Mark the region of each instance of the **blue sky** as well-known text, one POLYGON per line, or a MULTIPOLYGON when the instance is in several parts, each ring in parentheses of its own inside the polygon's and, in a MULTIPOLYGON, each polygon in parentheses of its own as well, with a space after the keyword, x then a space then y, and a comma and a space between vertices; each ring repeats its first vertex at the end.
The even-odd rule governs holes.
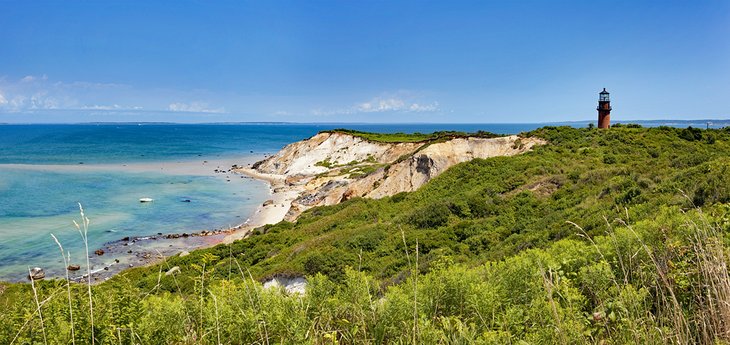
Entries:
POLYGON ((598 93, 604 86, 612 93, 613 119, 671 119, 730 118, 730 1, 710 1, 272 1, 0 1, 0 122, 170 121, 177 122, 264 121, 335 122, 535 122, 594 119, 598 93))

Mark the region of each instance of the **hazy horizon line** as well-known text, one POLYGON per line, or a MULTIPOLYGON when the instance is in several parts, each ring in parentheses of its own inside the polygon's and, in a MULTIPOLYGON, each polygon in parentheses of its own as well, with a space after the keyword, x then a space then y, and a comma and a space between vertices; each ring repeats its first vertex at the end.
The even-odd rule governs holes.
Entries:
MULTIPOLYGON (((99 121, 77 122, 0 122, 0 125, 219 125, 223 124, 236 125, 316 125, 396 125, 476 125, 480 125, 484 124, 495 125, 536 124, 545 124, 588 123, 595 122, 595 119, 586 119, 584 120, 550 121, 542 122, 361 122, 339 122, 335 121, 329 122, 306 122, 284 121, 232 121, 210 122, 185 122, 163 121, 99 121)), ((654 119, 650 120, 644 119, 637 119, 613 121, 615 123, 627 124, 637 122, 649 123, 668 122, 692 123, 723 122, 730 122, 730 118, 726 119, 712 118, 704 119, 654 119)))

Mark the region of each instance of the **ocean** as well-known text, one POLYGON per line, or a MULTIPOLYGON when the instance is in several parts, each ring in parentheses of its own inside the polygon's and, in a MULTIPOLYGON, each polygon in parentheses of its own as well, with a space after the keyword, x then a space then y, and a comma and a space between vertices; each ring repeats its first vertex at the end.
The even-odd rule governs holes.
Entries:
MULTIPOLYGON (((194 125, 170 124, 108 124, 0 125, 0 281, 24 281, 29 267, 43 267, 51 277, 63 274, 63 262, 59 249, 50 234, 55 235, 70 254, 71 262, 80 264, 84 262, 83 243, 72 221, 79 220, 79 202, 90 221, 88 237, 90 251, 122 238, 227 228, 243 223, 270 194, 268 186, 263 182, 227 173, 215 173, 214 170, 227 170, 233 164, 245 166, 277 151, 287 144, 310 137, 323 129, 346 128, 384 133, 411 132, 427 133, 439 130, 453 130, 471 132, 482 130, 503 134, 512 134, 539 128, 542 124, 262 124, 216 124, 194 125), (139 199, 145 197, 154 198, 153 203, 140 203, 139 199)), ((104 257, 94 257, 94 265, 99 268, 120 257, 108 255, 104 257)))

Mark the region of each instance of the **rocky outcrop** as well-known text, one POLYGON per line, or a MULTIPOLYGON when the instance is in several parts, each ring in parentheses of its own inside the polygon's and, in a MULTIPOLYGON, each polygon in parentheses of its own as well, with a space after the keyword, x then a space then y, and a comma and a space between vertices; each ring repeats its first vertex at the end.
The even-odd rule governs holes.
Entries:
POLYGON ((288 145, 279 152, 255 164, 252 173, 276 175, 290 188, 298 191, 299 195, 291 204, 285 219, 292 221, 306 209, 321 205, 332 205, 356 197, 381 198, 403 192, 414 191, 452 166, 477 158, 517 155, 528 151, 535 145, 544 144, 543 140, 536 138, 523 138, 515 135, 495 138, 471 137, 456 137, 433 141, 410 143, 390 143, 372 142, 355 135, 337 132, 323 132, 309 139, 288 145))
POLYGON ((29 270, 28 278, 31 280, 40 280, 45 278, 45 273, 43 269, 39 267, 35 267, 29 270))
POLYGON ((275 277, 268 280, 263 283, 263 289, 283 289, 289 294, 298 294, 302 295, 306 292, 307 280, 303 277, 275 277))

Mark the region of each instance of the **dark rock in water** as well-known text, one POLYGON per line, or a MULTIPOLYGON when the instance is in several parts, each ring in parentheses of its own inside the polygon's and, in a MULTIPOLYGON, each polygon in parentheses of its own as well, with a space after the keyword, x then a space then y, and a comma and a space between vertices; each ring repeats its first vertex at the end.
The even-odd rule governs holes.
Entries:
POLYGON ((45 278, 45 273, 43 269, 39 267, 35 267, 35 268, 30 269, 29 273, 28 278, 32 280, 40 280, 44 278, 45 278))
POLYGON ((130 239, 130 237, 125 237, 121 240, 124 241, 129 241, 130 239))
POLYGON ((163 235, 163 233, 162 232, 158 232, 157 235, 163 235))
POLYGON ((109 269, 109 267, 107 266, 103 268, 105 269, 104 270, 108 271, 109 269))
POLYGON ((80 265, 74 264, 72 264, 67 266, 67 270, 72 271, 76 271, 80 269, 80 265))
POLYGON ((105 251, 102 249, 98 249, 94 251, 95 254, 99 256, 104 255, 105 251))
POLYGON ((119 259, 115 259, 115 261, 114 259, 115 263, 119 263, 120 262, 119 259))
POLYGON ((189 199, 184 199, 180 201, 183 202, 187 202, 188 203, 192 201, 189 199))
POLYGON ((185 238, 189 237, 189 234, 185 233, 184 232, 181 236, 185 238))
POLYGON ((132 253, 132 250, 128 250, 127 252, 128 254, 132 253))

